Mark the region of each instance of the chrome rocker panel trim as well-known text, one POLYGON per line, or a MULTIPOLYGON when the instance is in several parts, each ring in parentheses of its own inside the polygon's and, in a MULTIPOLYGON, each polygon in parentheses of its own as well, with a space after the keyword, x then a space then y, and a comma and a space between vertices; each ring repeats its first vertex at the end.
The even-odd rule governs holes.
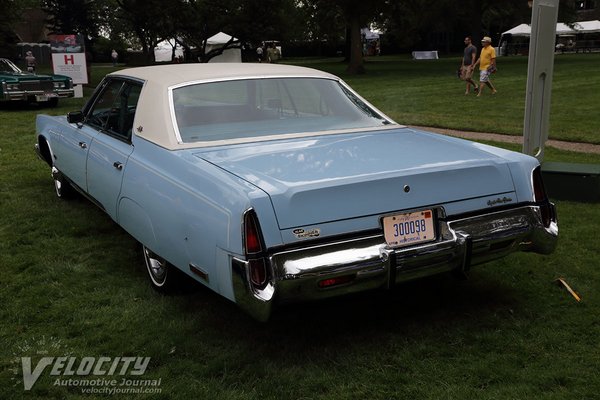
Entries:
POLYGON ((385 243, 382 235, 378 235, 318 245, 286 251, 275 252, 268 259, 272 277, 263 288, 256 288, 250 283, 248 262, 233 257, 232 268, 232 280, 236 303, 258 320, 267 321, 275 304, 302 301, 316 300, 375 289, 389 288, 401 282, 452 270, 467 271, 471 266, 500 258, 517 251, 528 251, 548 255, 556 248, 558 237, 558 228, 554 206, 551 202, 544 205, 531 205, 454 220, 438 220, 439 241, 406 248, 389 248, 385 243), (350 282, 322 289, 318 283, 324 280, 352 275, 350 282), (551 221, 548 227, 543 225, 542 206, 550 209, 551 221))

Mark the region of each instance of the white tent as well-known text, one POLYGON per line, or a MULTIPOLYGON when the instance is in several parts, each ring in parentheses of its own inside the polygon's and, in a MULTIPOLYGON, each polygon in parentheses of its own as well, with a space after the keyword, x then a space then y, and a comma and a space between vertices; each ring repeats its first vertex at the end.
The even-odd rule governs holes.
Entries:
POLYGON ((364 39, 368 41, 371 40, 376 40, 380 38, 380 36, 378 32, 372 31, 368 28, 362 28, 361 30, 361 34, 364 38, 364 39))
POLYGON ((531 26, 527 24, 523 23, 507 31, 502 33, 502 36, 509 34, 513 36, 527 36, 527 37, 531 35, 531 26))
POLYGON ((573 35, 577 33, 578 32, 564 23, 557 23, 556 26, 556 35, 573 35))
MULTIPOLYGON (((564 23, 557 23, 556 28, 556 34, 559 35, 571 34, 586 33, 591 33, 600 32, 600 20, 593 20, 589 21, 584 21, 578 22, 573 24, 573 27, 570 27, 564 23)), ((502 33, 502 36, 509 34, 513 36, 522 36, 529 37, 531 34, 531 26, 527 24, 521 24, 507 31, 502 33)))
POLYGON ((592 20, 590 21, 584 21, 575 23, 574 27, 578 32, 585 33, 595 33, 600 32, 600 20, 592 20))
MULTIPOLYGON (((233 63, 242 61, 241 50, 238 46, 233 48, 228 48, 220 55, 212 58, 208 62, 222 62, 233 63)), ((222 32, 220 32, 207 39, 206 52, 223 47, 227 43, 232 39, 232 36, 222 32)), ((233 42, 238 41, 239 40, 233 37, 233 42)))
MULTIPOLYGON (((158 45, 154 48, 155 62, 171 62, 173 54, 173 47, 176 45, 174 41, 172 42, 169 40, 165 40, 157 44, 158 45)), ((183 48, 179 45, 175 50, 175 57, 183 57, 184 53, 183 52, 183 48)))

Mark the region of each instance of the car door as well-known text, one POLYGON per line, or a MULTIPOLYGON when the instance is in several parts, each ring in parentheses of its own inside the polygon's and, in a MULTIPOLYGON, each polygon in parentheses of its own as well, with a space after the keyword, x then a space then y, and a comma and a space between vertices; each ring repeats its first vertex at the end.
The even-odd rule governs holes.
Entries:
POLYGON ((87 120, 89 124, 98 128, 99 132, 93 139, 89 149, 87 163, 87 189, 89 194, 112 218, 116 219, 117 202, 121 189, 122 181, 128 158, 134 149, 131 140, 133 123, 137 104, 142 87, 142 83, 120 79, 113 79, 106 85, 105 89, 94 106, 89 112, 87 120))
POLYGON ((86 172, 86 167, 89 147, 93 139, 99 133, 96 129, 90 126, 73 123, 67 127, 61 128, 60 132, 56 132, 59 139, 54 143, 54 166, 70 179, 70 181, 87 193, 86 172))

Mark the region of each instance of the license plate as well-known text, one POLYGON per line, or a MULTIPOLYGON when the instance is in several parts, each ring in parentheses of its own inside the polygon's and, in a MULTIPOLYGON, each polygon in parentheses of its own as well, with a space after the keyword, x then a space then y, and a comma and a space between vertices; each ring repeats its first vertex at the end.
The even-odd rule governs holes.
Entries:
POLYGON ((36 95, 36 101, 38 102, 42 102, 47 101, 52 98, 57 97, 57 94, 53 93, 45 93, 47 94, 40 95, 36 95))
POLYGON ((383 219, 384 237, 389 247, 400 247, 412 245, 432 241, 436 239, 434 225, 433 210, 422 210, 414 212, 398 214, 384 217, 383 219))

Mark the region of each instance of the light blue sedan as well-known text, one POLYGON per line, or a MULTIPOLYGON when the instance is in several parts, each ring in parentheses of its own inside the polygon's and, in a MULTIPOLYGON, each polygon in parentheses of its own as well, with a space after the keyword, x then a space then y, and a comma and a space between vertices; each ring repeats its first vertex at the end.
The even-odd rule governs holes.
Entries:
POLYGON ((63 199, 77 191, 90 199, 142 244, 145 263, 152 285, 158 290, 171 290, 181 276, 189 276, 232 301, 259 320, 267 320, 277 305, 389 288, 400 282, 447 271, 465 272, 472 266, 523 250, 549 255, 556 247, 558 232, 555 209, 546 196, 537 159, 528 156, 481 144, 412 129, 399 125, 372 106, 335 76, 312 69, 272 64, 184 64, 126 69, 107 75, 83 109, 61 117, 37 116, 36 151, 52 170, 56 194, 63 199))

